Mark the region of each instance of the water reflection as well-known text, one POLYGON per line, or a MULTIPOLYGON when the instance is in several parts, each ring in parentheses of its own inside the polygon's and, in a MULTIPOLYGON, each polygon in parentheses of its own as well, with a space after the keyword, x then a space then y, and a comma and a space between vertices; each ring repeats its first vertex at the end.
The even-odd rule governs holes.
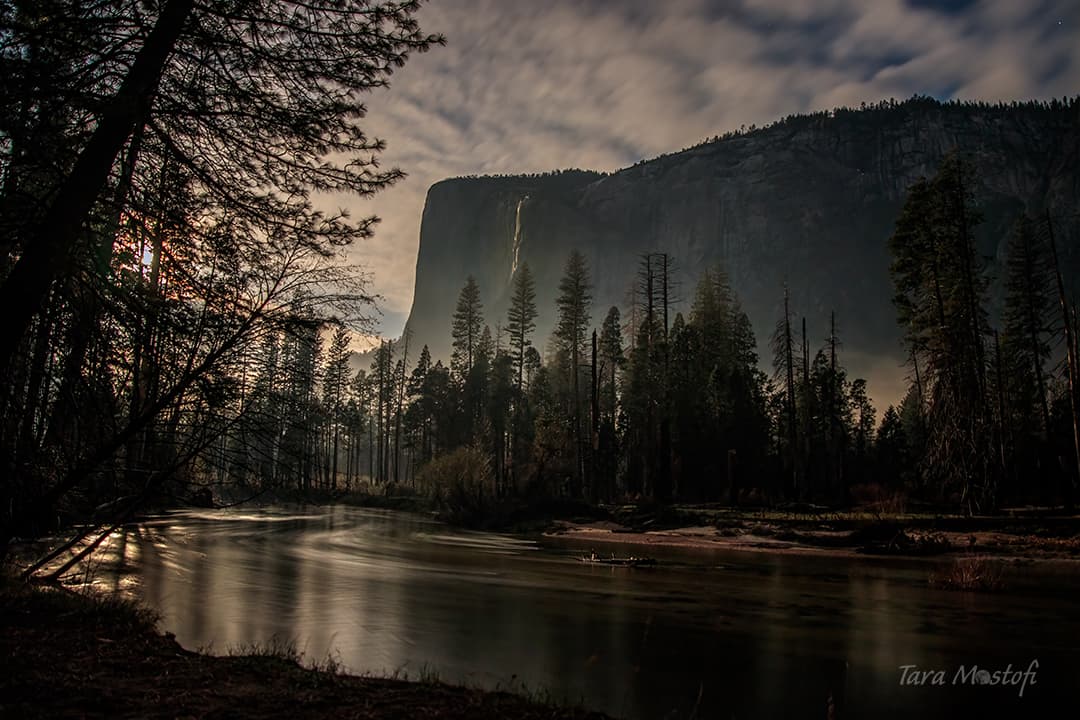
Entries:
POLYGON ((1013 593, 972 597, 928 589, 926 562, 846 560, 740 553, 661 551, 662 566, 649 570, 582 565, 575 559, 587 546, 455 531, 418 516, 338 507, 303 511, 279 508, 256 511, 175 513, 116 534, 94 575, 97 586, 138 596, 162 612, 163 624, 184 646, 224 652, 238 646, 290 638, 313 661, 332 653, 351 670, 419 675, 429 669, 445 680, 495 687, 523 684, 624 717, 825 717, 830 701, 837 717, 956 717, 956 703, 983 717, 1027 715, 1063 696, 1080 668, 1076 648, 1080 623, 1073 611, 1078 578, 1070 567, 1015 580, 1013 593), (1040 659, 1039 681, 1021 700, 1008 688, 900 687, 900 665, 952 669, 962 664, 993 668, 1026 663, 1040 659))

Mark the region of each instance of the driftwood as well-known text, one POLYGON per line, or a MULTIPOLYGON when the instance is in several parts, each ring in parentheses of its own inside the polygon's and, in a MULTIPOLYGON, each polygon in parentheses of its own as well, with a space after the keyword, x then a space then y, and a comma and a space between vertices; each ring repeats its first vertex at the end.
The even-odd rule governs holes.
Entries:
POLYGON ((649 558, 632 556, 620 558, 613 556, 608 558, 600 557, 593 553, 581 558, 581 562, 588 564, 595 564, 613 566, 627 566, 631 567, 648 566, 652 566, 658 564, 655 558, 649 558))

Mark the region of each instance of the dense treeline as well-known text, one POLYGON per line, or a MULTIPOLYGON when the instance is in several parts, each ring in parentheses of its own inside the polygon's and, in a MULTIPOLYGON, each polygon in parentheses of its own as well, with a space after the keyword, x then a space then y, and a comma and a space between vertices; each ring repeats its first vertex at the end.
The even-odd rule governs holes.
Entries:
POLYGON ((910 98, 898 101, 894 98, 868 103, 864 102, 857 108, 841 106, 832 109, 792 114, 762 126, 754 124, 707 138, 701 142, 673 153, 666 153, 653 158, 640 160, 635 165, 643 164, 696 148, 775 128, 794 130, 810 127, 832 121, 841 121, 858 115, 860 123, 873 126, 866 119, 882 121, 919 116, 929 110, 944 113, 962 113, 967 115, 974 111, 994 116, 1017 110, 1034 111, 1073 120, 1080 114, 1080 96, 1053 98, 1047 101, 1036 100, 1001 102, 972 101, 959 99, 941 100, 927 95, 914 95, 910 98))
MULTIPOLYGON (((898 119, 917 118, 931 112, 969 116, 974 112, 983 114, 993 120, 1018 110, 1043 114, 1072 122, 1080 113, 1080 95, 1046 100, 1033 100, 1001 102, 972 101, 957 99, 943 100, 923 95, 915 95, 902 101, 894 98, 869 103, 863 102, 857 108, 841 106, 830 109, 791 114, 762 126, 751 124, 706 138, 700 142, 675 151, 636 161, 633 168, 698 148, 742 137, 776 128, 793 131, 820 126, 826 123, 840 122, 857 117, 861 127, 874 127, 898 119)), ((474 175, 466 175, 449 179, 489 179, 512 178, 527 180, 546 178, 560 178, 566 181, 585 181, 605 178, 613 173, 570 168, 541 173, 474 175)))
MULTIPOLYGON (((344 416, 331 412, 326 390, 316 424, 324 453, 319 467, 345 463, 344 482, 402 483, 477 506, 504 497, 575 497, 599 502, 636 497, 658 500, 745 502, 809 501, 841 505, 865 498, 902 497, 986 512, 1006 502, 1072 504, 1076 473, 1076 318, 1057 267, 1053 215, 1019 218, 1009 240, 1005 303, 998 330, 991 327, 986 308, 988 279, 973 245, 979 218, 968 164, 950 154, 935 177, 914 184, 889 242, 898 316, 910 355, 910 389, 900 404, 877 415, 865 380, 848 377, 843 364, 841 317, 814 333, 781 288, 769 363, 760 363, 754 332, 722 267, 703 271, 685 314, 674 311, 673 258, 661 252, 643 255, 628 308, 593 309, 589 269, 580 253, 571 253, 558 288, 556 328, 549 339, 534 338, 536 290, 527 264, 514 275, 510 308, 505 318, 485 318, 481 288, 469 278, 449 319, 454 350, 448 365, 432 360, 426 346, 411 360, 408 338, 380 345, 369 370, 360 371, 345 388, 344 416)), ((317 482, 334 488, 339 474, 325 471, 317 482)), ((342 359, 331 351, 318 365, 328 369, 342 359)))
POLYGON ((362 482, 407 484, 478 512, 503 497, 575 497, 597 502, 632 498, 739 503, 796 501, 844 505, 856 500, 904 497, 974 511, 989 511, 1004 502, 1072 504, 1076 472, 1076 318, 1057 269, 1052 216, 1019 218, 1009 240, 1005 304, 998 330, 992 329, 987 315, 987 277, 973 246, 978 219, 970 167, 951 154, 935 177, 915 183, 889 240, 898 316, 910 355, 910 389, 901 403, 877 415, 865 380, 848 377, 843 364, 842 317, 813 332, 781 288, 768 361, 760 362, 754 332, 722 267, 708 268, 700 277, 685 314, 674 311, 673 258, 661 252, 642 255, 628 308, 593 308, 589 269, 579 253, 568 256, 556 299, 557 323, 550 339, 535 338, 536 290, 527 263, 516 270, 507 317, 485 319, 481 288, 469 277, 449 318, 454 349, 448 365, 408 346, 410 338, 380 344, 371 365, 346 382, 342 374, 344 345, 336 341, 303 371, 300 381, 284 385, 316 401, 299 426, 308 428, 314 472, 266 476, 262 482, 334 487, 362 482), (324 377, 321 397, 315 390, 319 374, 324 377))

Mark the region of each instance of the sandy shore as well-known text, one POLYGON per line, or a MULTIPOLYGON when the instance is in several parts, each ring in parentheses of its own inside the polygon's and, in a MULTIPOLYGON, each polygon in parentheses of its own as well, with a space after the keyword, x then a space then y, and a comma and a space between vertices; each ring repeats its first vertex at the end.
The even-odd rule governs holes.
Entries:
POLYGON ((814 554, 844 556, 857 554, 854 548, 824 547, 808 545, 750 533, 726 536, 715 528, 703 527, 689 527, 658 531, 637 532, 625 529, 605 527, 611 523, 598 523, 576 524, 565 521, 557 521, 558 528, 544 534, 549 537, 556 537, 589 543, 621 544, 646 547, 653 546, 687 548, 706 550, 731 550, 780 554, 814 554))
POLYGON ((1080 537, 1044 537, 1033 533, 978 530, 972 532, 903 530, 906 546, 888 540, 869 542, 860 533, 817 527, 791 529, 774 523, 752 523, 742 527, 691 526, 654 530, 634 530, 609 521, 593 522, 557 521, 545 536, 572 540, 584 544, 617 544, 641 547, 666 547, 795 555, 814 555, 838 557, 870 556, 897 557, 961 554, 978 554, 986 557, 1017 560, 1070 560, 1080 562, 1080 537))

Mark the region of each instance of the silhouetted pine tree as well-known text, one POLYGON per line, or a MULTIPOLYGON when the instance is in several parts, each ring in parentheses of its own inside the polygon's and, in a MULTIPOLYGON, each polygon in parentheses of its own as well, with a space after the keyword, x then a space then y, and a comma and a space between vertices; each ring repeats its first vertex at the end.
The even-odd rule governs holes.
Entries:
POLYGON ((571 252, 566 262, 556 301, 557 319, 553 337, 553 346, 569 386, 569 394, 566 410, 571 422, 570 430, 574 465, 575 495, 580 496, 584 490, 584 455, 582 417, 584 413, 583 397, 581 393, 582 375, 584 371, 583 359, 587 356, 587 333, 591 317, 592 287, 587 264, 583 255, 576 250, 571 252))
POLYGON ((604 492, 608 498, 615 497, 619 465, 620 440, 619 412, 620 374, 625 363, 620 315, 618 308, 613 306, 609 310, 603 322, 598 341, 598 352, 600 359, 599 375, 600 443, 599 473, 604 492))
POLYGON ((789 292, 785 283, 782 315, 776 324, 771 343, 773 354, 774 380, 780 383, 779 393, 782 411, 777 419, 779 424, 778 435, 785 477, 781 490, 788 498, 795 498, 801 490, 800 484, 798 430, 797 419, 795 370, 795 352, 789 292))
POLYGON ((898 316, 913 356, 925 358, 922 380, 927 389, 927 451, 925 473, 944 493, 957 492, 965 508, 990 507, 995 502, 998 471, 992 450, 993 422, 989 410, 985 340, 988 332, 984 306, 986 283, 975 248, 973 230, 980 220, 972 202, 970 169, 955 153, 946 157, 932 182, 919 181, 910 190, 890 243, 898 316))
POLYGON ((345 403, 349 380, 348 371, 348 362, 351 354, 349 332, 344 326, 338 325, 334 330, 324 361, 322 395, 323 404, 328 422, 326 435, 328 479, 327 485, 333 490, 337 490, 339 450, 345 403))
POLYGON ((1056 463, 1047 461, 1047 444, 1050 425, 1050 414, 1046 372, 1046 365, 1050 357, 1054 278, 1049 249, 1026 214, 1018 219, 1009 237, 1007 258, 1001 344, 1005 424, 1011 438, 1015 464, 1015 481, 1023 479, 1039 484, 1038 491, 1045 501, 1048 488, 1045 477, 1056 470, 1056 463))
POLYGON ((462 384, 468 379, 475 363, 477 348, 480 341, 483 327, 482 305, 479 288, 471 274, 459 294, 458 300, 452 318, 451 332, 452 342, 451 370, 462 384))
POLYGON ((531 345, 530 337, 535 328, 535 322, 537 315, 535 286, 528 264, 524 262, 515 275, 512 286, 507 328, 509 336, 509 354, 512 359, 516 390, 520 393, 524 390, 525 353, 531 345))

